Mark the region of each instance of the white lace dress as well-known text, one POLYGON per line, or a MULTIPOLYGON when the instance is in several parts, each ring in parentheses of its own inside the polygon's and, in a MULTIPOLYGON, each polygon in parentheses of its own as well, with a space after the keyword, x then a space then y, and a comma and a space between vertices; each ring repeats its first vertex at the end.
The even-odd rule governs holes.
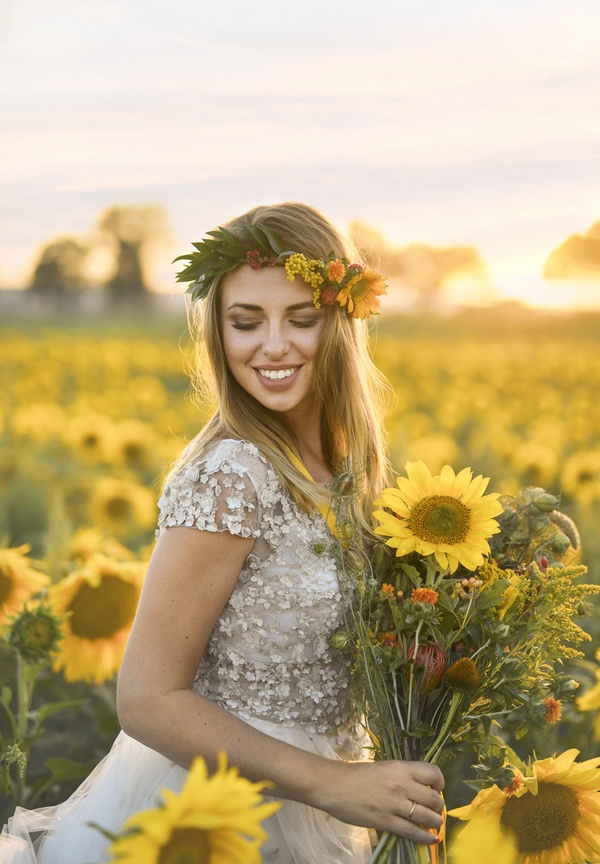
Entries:
MULTIPOLYGON (((330 637, 342 624, 342 603, 334 561, 327 551, 329 531, 320 513, 310 516, 300 511, 283 489, 275 470, 251 443, 226 439, 205 458, 180 470, 167 485, 160 500, 159 532, 174 526, 188 526, 207 531, 226 531, 256 541, 215 627, 195 679, 194 689, 268 735, 330 758, 360 758, 364 740, 355 727, 355 710, 349 684, 349 668, 343 656, 330 648, 330 637)), ((110 860, 103 836, 86 823, 97 822, 110 831, 118 831, 129 814, 158 804, 161 788, 180 789, 187 771, 122 732, 107 756, 69 800, 55 807, 34 811, 18 810, 0 835, 0 864, 99 864, 110 860)), ((368 831, 341 823, 321 811, 284 799, 280 810, 264 823, 270 837, 262 847, 262 861, 277 864, 365 864, 371 855, 368 831)))

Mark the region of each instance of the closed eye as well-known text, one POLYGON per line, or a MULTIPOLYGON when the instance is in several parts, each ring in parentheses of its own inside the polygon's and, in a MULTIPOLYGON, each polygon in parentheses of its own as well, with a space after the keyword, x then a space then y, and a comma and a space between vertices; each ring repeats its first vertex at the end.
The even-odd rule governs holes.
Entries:
POLYGON ((309 319, 305 319, 293 320, 290 323, 294 326, 300 328, 308 328, 316 326, 317 322, 317 318, 313 318, 309 319))
POLYGON ((254 322, 248 322, 234 321, 232 323, 232 327, 239 330, 248 331, 255 330, 259 323, 254 322))

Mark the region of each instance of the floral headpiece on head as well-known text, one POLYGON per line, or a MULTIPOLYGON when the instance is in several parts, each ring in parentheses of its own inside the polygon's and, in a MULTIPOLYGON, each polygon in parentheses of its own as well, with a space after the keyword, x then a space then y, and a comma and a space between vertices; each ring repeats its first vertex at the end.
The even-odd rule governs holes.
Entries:
POLYGON ((386 293, 386 283, 380 274, 359 264, 349 263, 345 257, 337 257, 332 251, 325 260, 311 259, 302 253, 286 249, 284 241, 276 231, 265 226, 249 226, 245 227, 247 243, 242 242, 236 235, 222 227, 208 232, 209 237, 193 245, 197 251, 177 257, 174 261, 187 260, 188 264, 177 276, 177 282, 191 282, 187 290, 193 301, 204 298, 216 278, 235 269, 245 263, 255 270, 267 266, 283 266, 288 279, 293 282, 297 275, 313 289, 313 301, 316 308, 337 303, 346 310, 350 317, 364 319, 380 312, 380 295, 386 293))

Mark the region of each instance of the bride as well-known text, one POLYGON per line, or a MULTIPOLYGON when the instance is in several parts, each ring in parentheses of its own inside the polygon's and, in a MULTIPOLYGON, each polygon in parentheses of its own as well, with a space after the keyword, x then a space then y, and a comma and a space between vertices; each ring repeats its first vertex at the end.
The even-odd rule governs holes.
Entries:
POLYGON ((366 317, 379 310, 379 295, 386 289, 381 276, 353 260, 338 233, 320 213, 305 205, 291 203, 254 208, 213 233, 189 255, 179 280, 190 281, 194 315, 199 326, 199 374, 218 401, 214 416, 186 449, 161 495, 158 537, 118 681, 118 712, 122 731, 109 754, 67 802, 38 812, 18 809, 0 836, 0 864, 97 864, 111 860, 108 841, 90 822, 116 833, 130 814, 158 804, 161 788, 180 789, 193 758, 201 754, 212 770, 219 750, 250 780, 269 780, 282 807, 263 824, 270 836, 261 849, 262 861, 280 864, 365 864, 372 853, 368 828, 392 832, 429 845, 437 840, 427 829, 441 827, 443 777, 436 766, 418 762, 368 762, 345 656, 331 648, 330 637, 343 623, 343 609, 335 562, 328 549, 332 520, 328 507, 328 482, 348 464, 358 466, 357 520, 368 537, 372 500, 387 483, 387 464, 382 440, 381 379, 368 354, 366 317))

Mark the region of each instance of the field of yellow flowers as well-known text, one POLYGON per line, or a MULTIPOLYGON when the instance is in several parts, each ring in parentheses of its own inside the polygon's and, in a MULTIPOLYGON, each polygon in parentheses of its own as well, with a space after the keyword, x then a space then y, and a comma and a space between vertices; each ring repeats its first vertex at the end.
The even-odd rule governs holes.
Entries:
MULTIPOLYGON (((114 708, 114 684, 152 544, 157 514, 156 503, 165 469, 203 424, 211 406, 196 406, 189 397, 185 325, 180 322, 144 326, 0 326, 0 625, 6 625, 0 648, 0 736, 0 790, 5 814, 18 801, 31 807, 61 799, 108 749, 117 729, 114 708), (30 599, 43 593, 43 606, 30 599), (56 643, 60 626, 66 635, 56 643)), ((446 462, 458 470, 466 466, 491 478, 489 490, 513 495, 524 485, 540 486, 561 497, 561 508, 579 526, 588 581, 600 582, 600 398, 600 324, 586 317, 502 316, 481 313, 424 321, 409 317, 383 318, 372 340, 377 361, 392 383, 396 399, 388 421, 393 464, 401 472, 407 460, 422 459, 435 474, 446 462)), ((600 629, 592 616, 585 623, 592 637, 586 658, 573 665, 572 674, 581 684, 585 714, 572 706, 551 734, 580 739, 600 730, 594 652, 599 643, 600 629)))

